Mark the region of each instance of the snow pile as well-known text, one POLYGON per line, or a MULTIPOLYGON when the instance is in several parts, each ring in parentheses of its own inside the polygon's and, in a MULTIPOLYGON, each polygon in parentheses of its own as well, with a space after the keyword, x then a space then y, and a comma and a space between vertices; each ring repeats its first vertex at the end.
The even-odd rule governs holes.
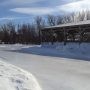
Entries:
POLYGON ((0 58, 0 90, 41 90, 41 89, 34 76, 31 74, 15 66, 2 62, 0 58))
POLYGON ((81 59, 90 60, 90 43, 80 43, 82 44, 76 43, 67 43, 65 46, 64 43, 54 43, 53 45, 50 43, 43 43, 42 46, 44 48, 48 48, 54 50, 54 53, 57 49, 57 52, 58 50, 57 55, 60 56, 62 55, 70 58, 70 57, 75 59, 79 58, 77 59, 81 59), (56 50, 55 51, 55 49, 56 49, 56 50))
POLYGON ((47 48, 54 48, 58 45, 60 44, 58 43, 54 43, 53 46, 51 42, 43 42, 41 46, 47 48))
POLYGON ((23 48, 27 48, 37 46, 41 46, 39 45, 31 45, 27 44, 29 45, 19 44, 0 44, 0 50, 19 50, 23 48))
POLYGON ((65 45, 62 43, 54 43, 53 45, 50 43, 44 43, 43 42, 42 47, 50 48, 54 48, 62 51, 68 52, 66 51, 75 53, 77 52, 78 53, 90 53, 90 43, 80 43, 82 44, 76 43, 68 43, 65 45))
POLYGON ((65 45, 62 44, 56 45, 56 49, 63 50, 61 51, 72 53, 85 54, 89 54, 90 52, 90 43, 80 43, 82 44, 76 43, 68 43, 65 45))

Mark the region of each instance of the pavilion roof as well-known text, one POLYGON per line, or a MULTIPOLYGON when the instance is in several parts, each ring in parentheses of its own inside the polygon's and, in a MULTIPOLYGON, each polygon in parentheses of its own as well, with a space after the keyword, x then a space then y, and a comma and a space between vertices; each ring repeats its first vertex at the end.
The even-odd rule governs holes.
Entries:
POLYGON ((85 25, 89 25, 90 24, 90 20, 84 20, 86 21, 82 21, 70 23, 62 24, 54 26, 45 27, 44 29, 50 29, 50 28, 52 29, 57 28, 61 28, 59 27, 63 28, 61 27, 67 27, 78 26, 85 25))

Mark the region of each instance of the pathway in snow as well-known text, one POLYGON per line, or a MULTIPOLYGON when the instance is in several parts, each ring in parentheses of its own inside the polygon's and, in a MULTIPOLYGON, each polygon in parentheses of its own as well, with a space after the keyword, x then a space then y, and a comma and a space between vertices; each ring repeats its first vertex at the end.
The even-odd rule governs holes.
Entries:
POLYGON ((68 59, 55 57, 43 56, 31 54, 17 52, 5 51, 6 50, 12 50, 19 49, 23 46, 12 46, 6 47, 6 46, 4 47, 0 47, 0 56, 2 59, 3 57, 6 62, 9 62, 22 68, 32 73, 36 78, 42 89, 43 90, 90 90, 90 62, 86 61, 78 60, 68 59))

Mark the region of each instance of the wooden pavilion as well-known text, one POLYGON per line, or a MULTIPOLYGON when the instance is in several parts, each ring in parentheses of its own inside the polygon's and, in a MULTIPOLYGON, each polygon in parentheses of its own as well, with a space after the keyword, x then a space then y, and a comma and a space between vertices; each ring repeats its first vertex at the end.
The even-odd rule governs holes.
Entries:
POLYGON ((54 26, 46 27, 41 30, 41 35, 42 37, 41 38, 42 42, 52 42, 53 45, 53 42, 58 42, 56 41, 60 42, 64 42, 62 41, 67 42, 90 42, 90 20, 86 20, 88 21, 83 21, 71 23, 63 24, 54 26))

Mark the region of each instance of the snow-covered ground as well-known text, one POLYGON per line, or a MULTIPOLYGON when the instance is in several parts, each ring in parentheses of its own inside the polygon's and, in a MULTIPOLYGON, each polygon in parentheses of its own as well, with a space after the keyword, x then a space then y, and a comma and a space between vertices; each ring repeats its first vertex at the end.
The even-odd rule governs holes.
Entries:
POLYGON ((15 65, 21 68, 26 70, 34 75, 42 90, 90 90, 90 62, 88 61, 83 61, 87 59, 87 58, 88 55, 88 60, 90 60, 89 58, 90 54, 88 49, 88 53, 87 57, 86 54, 85 57, 83 53, 82 55, 81 54, 77 56, 81 59, 81 55, 85 59, 81 60, 77 59, 69 59, 71 58, 75 58, 76 56, 73 55, 76 55, 72 53, 66 54, 61 52, 59 46, 59 49, 46 48, 38 46, 14 45, 0 45, 0 58, 3 58, 4 61, 15 65), (65 57, 69 55, 69 57, 67 58, 65 57), (73 57, 70 57, 71 56, 73 57))
POLYGON ((0 90, 41 90, 41 89, 38 83, 33 75, 17 67, 10 64, 8 64, 2 61, 4 60, 0 59, 0 90))

